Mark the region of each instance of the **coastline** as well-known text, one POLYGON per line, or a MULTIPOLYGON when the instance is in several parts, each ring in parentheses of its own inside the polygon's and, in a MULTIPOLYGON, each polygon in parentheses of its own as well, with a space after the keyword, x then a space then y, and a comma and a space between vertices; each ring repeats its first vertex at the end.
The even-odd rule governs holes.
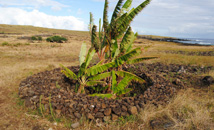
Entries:
POLYGON ((138 38, 141 39, 145 39, 153 41, 161 41, 168 42, 172 42, 187 46, 214 46, 214 40, 214 39, 209 39, 212 40, 213 40, 213 43, 203 43, 202 45, 201 41, 202 41, 201 39, 197 40, 195 37, 195 39, 191 38, 181 38, 165 37, 155 37, 148 35, 149 36, 145 35, 139 35, 138 38))

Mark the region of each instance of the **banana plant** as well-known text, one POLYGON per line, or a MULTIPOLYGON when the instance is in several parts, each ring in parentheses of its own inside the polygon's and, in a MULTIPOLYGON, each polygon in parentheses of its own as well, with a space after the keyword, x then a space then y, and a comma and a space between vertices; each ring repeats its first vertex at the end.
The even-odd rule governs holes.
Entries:
POLYGON ((125 0, 119 0, 113 12, 110 23, 109 24, 108 17, 108 4, 109 4, 108 0, 105 0, 103 15, 103 25, 101 25, 101 21, 100 19, 99 26, 99 30, 98 37, 96 32, 97 30, 97 26, 93 24, 93 16, 91 12, 90 15, 90 21, 89 28, 91 28, 90 32, 91 36, 91 41, 92 47, 96 48, 96 52, 101 61, 102 60, 108 60, 105 62, 108 62, 116 58, 116 56, 120 55, 125 53, 125 48, 127 49, 126 51, 131 50, 132 46, 132 44, 135 40, 136 36, 131 30, 130 24, 133 20, 137 14, 138 14, 149 4, 151 0, 146 0, 138 6, 135 8, 131 9, 132 1, 134 0, 129 0, 123 1, 125 0), (121 43, 117 42, 119 41, 117 40, 122 38, 123 39, 121 43), (119 43, 120 47, 116 47, 119 43))
POLYGON ((86 45, 87 44, 83 43, 81 49, 79 57, 80 67, 78 74, 75 74, 73 71, 62 65, 61 64, 62 69, 62 73, 64 73, 66 77, 71 79, 74 80, 78 81, 79 84, 78 93, 85 93, 85 87, 88 87, 93 86, 97 84, 102 84, 106 82, 102 81, 101 80, 103 79, 109 76, 111 76, 107 73, 101 73, 109 69, 114 66, 115 63, 113 62, 111 62, 103 64, 98 63, 97 65, 90 67, 89 66, 90 62, 96 51, 92 48, 90 48, 87 55, 86 54, 86 45), (100 80, 95 79, 94 81, 93 76, 96 76, 101 77, 99 76, 103 77, 98 79, 100 80))

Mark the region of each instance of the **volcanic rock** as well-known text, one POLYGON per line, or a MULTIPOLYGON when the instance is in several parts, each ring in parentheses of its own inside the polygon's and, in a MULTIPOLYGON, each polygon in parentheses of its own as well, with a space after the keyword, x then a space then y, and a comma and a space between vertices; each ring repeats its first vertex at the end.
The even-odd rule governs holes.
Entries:
POLYGON ((111 112, 111 108, 107 108, 104 110, 104 114, 107 116, 109 116, 110 115, 112 111, 111 112))
POLYGON ((131 106, 130 108, 129 106, 128 112, 133 115, 136 115, 138 112, 136 107, 135 106, 131 106))

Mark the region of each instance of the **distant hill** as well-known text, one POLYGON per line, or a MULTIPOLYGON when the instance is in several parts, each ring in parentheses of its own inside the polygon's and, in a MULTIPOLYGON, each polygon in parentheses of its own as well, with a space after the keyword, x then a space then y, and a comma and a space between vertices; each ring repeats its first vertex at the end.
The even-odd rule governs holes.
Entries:
POLYGON ((3 34, 1 33, 10 34, 48 34, 46 33, 51 34, 49 33, 54 34, 63 34, 67 35, 65 34, 81 35, 88 35, 90 34, 86 31, 76 31, 70 30, 56 29, 52 29, 48 28, 38 27, 23 25, 12 25, 0 24, 0 33, 3 34))

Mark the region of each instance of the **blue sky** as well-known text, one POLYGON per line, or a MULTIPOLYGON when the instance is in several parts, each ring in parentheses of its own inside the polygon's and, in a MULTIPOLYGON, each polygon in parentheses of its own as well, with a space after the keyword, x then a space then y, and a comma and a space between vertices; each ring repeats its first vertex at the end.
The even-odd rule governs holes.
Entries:
MULTIPOLYGON (((152 2, 136 17, 132 23, 133 30, 138 32, 139 34, 156 35, 168 36, 192 38, 210 38, 214 39, 214 0, 205 0, 201 1, 191 0, 152 0, 152 2)), ((89 12, 92 12, 94 15, 95 23, 98 23, 99 18, 102 18, 104 2, 104 0, 0 0, 0 24, 28 25, 38 26, 52 28, 75 30, 82 30, 86 31, 88 26, 89 18, 89 12)), ((109 8, 109 17, 116 4, 117 0, 109 0, 110 3, 109 8)), ((133 0, 133 8, 140 4, 144 0, 133 0)))

